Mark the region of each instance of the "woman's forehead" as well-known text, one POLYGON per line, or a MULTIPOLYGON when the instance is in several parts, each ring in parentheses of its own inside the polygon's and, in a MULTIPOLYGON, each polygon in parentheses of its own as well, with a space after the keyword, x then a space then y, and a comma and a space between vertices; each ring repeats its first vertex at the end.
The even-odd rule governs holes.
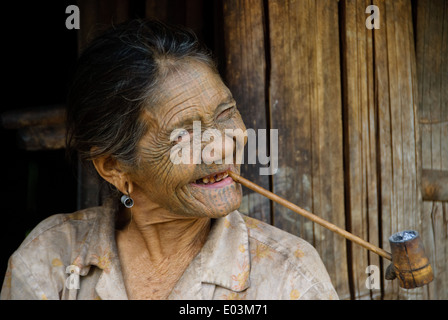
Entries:
POLYGON ((196 62, 184 64, 177 68, 172 72, 162 81, 157 94, 157 101, 152 109, 152 113, 169 119, 174 113, 178 113, 183 109, 192 107, 199 112, 207 112, 207 107, 212 109, 224 101, 231 99, 231 94, 228 88, 225 86, 220 77, 214 70, 202 63, 196 62))

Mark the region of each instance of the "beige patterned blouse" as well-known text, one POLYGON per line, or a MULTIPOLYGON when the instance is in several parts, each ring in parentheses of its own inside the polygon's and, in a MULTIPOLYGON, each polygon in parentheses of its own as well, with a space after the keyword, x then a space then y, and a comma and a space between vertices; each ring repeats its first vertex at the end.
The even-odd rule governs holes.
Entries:
MULTIPOLYGON (((225 217, 214 220, 206 243, 187 268, 168 298, 170 299, 338 299, 338 297, 322 262, 315 249, 307 242, 284 231, 234 211, 225 217)), ((0 297, 2 299, 128 299, 121 271, 115 239, 115 210, 113 205, 104 205, 68 214, 54 215, 41 222, 28 236, 14 254, 10 258, 0 297)))

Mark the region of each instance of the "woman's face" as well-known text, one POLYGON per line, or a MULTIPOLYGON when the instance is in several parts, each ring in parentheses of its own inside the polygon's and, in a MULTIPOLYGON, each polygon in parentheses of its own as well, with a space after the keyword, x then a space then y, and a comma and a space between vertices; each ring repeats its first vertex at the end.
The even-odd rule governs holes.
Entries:
POLYGON ((244 132, 246 129, 229 90, 223 83, 219 75, 204 64, 190 61, 184 63, 175 71, 170 74, 159 87, 157 94, 157 101, 154 106, 150 106, 143 116, 148 126, 148 131, 139 144, 140 163, 138 169, 131 174, 134 200, 137 206, 139 201, 150 200, 173 213, 184 216, 207 217, 221 217, 239 208, 242 196, 241 187, 224 173, 230 170, 239 173, 239 165, 235 163, 234 153, 236 149, 236 140, 230 133, 244 132), (203 135, 206 130, 221 134, 209 140, 203 135), (183 155, 181 163, 172 159, 183 155), (226 160, 225 155, 230 155, 232 161, 226 160), (221 160, 222 164, 215 164, 221 160))

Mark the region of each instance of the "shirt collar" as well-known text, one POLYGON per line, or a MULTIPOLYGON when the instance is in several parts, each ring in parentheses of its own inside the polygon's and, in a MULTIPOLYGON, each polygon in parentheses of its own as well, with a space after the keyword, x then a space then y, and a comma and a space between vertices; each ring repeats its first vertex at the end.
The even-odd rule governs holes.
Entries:
POLYGON ((235 211, 224 217, 214 221, 207 240, 200 252, 199 256, 201 263, 201 282, 218 285, 233 291, 240 292, 248 288, 250 285, 249 277, 250 273, 250 263, 249 240, 248 231, 245 223, 239 212, 235 211))
POLYGON ((79 267, 81 276, 87 275, 91 266, 95 266, 103 271, 98 281, 95 290, 102 299, 127 299, 127 296, 122 275, 115 238, 115 218, 118 207, 113 199, 109 199, 100 207, 94 208, 97 212, 89 232, 83 240, 78 254, 73 263, 79 267))
MULTIPOLYGON (((214 284, 236 292, 241 292, 250 286, 249 276, 250 272, 249 234, 245 223, 239 211, 234 211, 225 217, 213 220, 212 226, 206 242, 200 252, 191 263, 190 267, 199 267, 200 272, 199 276, 201 283, 214 284)), ((78 255, 72 264, 79 266, 81 276, 86 276, 92 265, 103 270, 95 289, 99 296, 103 299, 128 299, 121 270, 115 238, 115 217, 119 206, 112 200, 107 200, 103 206, 97 208, 98 213, 88 234, 83 241, 78 255)))

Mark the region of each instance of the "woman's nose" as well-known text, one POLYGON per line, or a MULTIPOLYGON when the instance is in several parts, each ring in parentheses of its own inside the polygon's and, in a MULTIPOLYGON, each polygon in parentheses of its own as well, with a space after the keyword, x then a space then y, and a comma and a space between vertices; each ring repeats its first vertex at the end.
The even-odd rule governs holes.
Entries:
POLYGON ((232 164, 235 162, 234 155, 236 146, 234 142, 234 136, 229 134, 229 132, 223 132, 216 129, 210 129, 205 131, 203 135, 203 141, 205 141, 205 145, 202 151, 202 161, 207 164, 215 163, 218 164, 232 164))

